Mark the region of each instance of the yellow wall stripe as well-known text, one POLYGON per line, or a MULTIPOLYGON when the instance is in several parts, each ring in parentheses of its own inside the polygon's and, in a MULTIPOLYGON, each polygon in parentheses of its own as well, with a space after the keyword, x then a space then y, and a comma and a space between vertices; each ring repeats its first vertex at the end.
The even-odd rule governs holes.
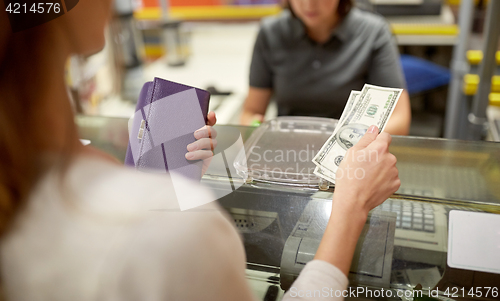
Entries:
MULTIPOLYGON (((277 14, 283 9, 277 5, 253 5, 251 6, 197 6, 171 7, 169 10, 169 17, 184 20, 206 20, 229 19, 256 19, 271 15, 277 14)), ((135 18, 139 20, 150 20, 159 19, 161 16, 161 8, 145 8, 134 13, 135 18)))
POLYGON ((399 35, 448 35, 455 36, 459 34, 459 29, 457 25, 453 24, 448 25, 438 24, 391 24, 391 27, 394 34, 399 35))

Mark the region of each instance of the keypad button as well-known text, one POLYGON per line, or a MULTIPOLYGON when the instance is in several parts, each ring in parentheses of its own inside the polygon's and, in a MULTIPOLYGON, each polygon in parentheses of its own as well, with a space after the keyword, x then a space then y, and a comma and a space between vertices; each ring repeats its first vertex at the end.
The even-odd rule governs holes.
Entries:
POLYGON ((413 223, 413 229, 416 230, 420 230, 420 232, 423 228, 423 224, 419 223, 413 223))
POLYGON ((425 231, 430 232, 434 232, 434 226, 432 225, 425 225, 424 228, 425 231))
POLYGON ((413 223, 418 223, 423 224, 424 222, 425 221, 421 218, 417 219, 413 218, 413 223))

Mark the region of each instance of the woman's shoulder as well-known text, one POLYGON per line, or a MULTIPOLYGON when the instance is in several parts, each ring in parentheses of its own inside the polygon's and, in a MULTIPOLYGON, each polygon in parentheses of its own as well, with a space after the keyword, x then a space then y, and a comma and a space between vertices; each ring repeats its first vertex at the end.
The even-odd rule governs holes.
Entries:
POLYGON ((122 240, 108 251, 108 256, 116 258, 107 265, 111 274, 107 279, 116 279, 140 296, 149 296, 157 291, 165 291, 170 296, 185 296, 187 287, 185 283, 179 283, 176 279, 187 279, 198 273, 210 274, 212 279, 204 279, 192 280, 194 285, 209 290, 211 285, 218 285, 232 268, 220 268, 225 264, 233 265, 237 271, 243 271, 245 263, 243 246, 239 236, 227 215, 217 204, 211 192, 197 183, 181 177, 150 174, 135 171, 119 166, 107 166, 108 171, 103 170, 103 174, 115 177, 105 182, 117 189, 125 189, 118 194, 120 198, 127 196, 130 208, 137 211, 137 215, 132 211, 132 222, 125 228, 122 240), (198 201, 201 205, 187 210, 181 210, 182 197, 198 201), (157 279, 164 279, 164 283, 160 282, 153 292, 146 290, 152 282, 157 283, 157 279), (114 273, 121 270, 130 271, 127 275, 114 273), (142 273, 145 266, 149 267, 146 275, 142 273))
POLYGON ((351 9, 350 13, 346 17, 347 24, 350 28, 359 32, 363 31, 371 33, 381 31, 379 30, 384 30, 388 28, 388 24, 384 17, 378 14, 363 10, 356 8, 351 9))
MULTIPOLYGON (((201 205, 208 204, 215 200, 209 190, 198 183, 179 175, 167 174, 148 173, 127 167, 109 163, 99 160, 84 158, 75 163, 73 172, 68 175, 69 184, 77 190, 77 194, 81 195, 86 191, 95 191, 95 197, 86 199, 86 203, 96 207, 104 203, 111 207, 116 206, 121 208, 128 206, 133 209, 145 209, 149 210, 160 209, 181 211, 201 205), (187 206, 181 202, 195 198, 198 203, 187 206), (87 182, 83 179, 94 179, 87 182)), ((214 202, 211 207, 219 209, 214 202)))
MULTIPOLYGON (((99 217, 94 221, 122 221, 148 219, 153 212, 180 213, 187 212, 198 207, 202 208, 201 211, 212 211, 219 214, 210 214, 201 217, 225 219, 210 190, 202 185, 179 175, 156 174, 143 172, 92 156, 79 156, 72 161, 65 170, 55 169, 47 172, 39 181, 32 191, 27 207, 32 213, 49 215, 56 211, 62 214, 77 214, 80 218, 99 217), (182 203, 189 201, 189 204, 182 203)), ((178 222, 182 222, 188 215, 179 214, 178 222)))
MULTIPOLYGON (((148 284, 164 279, 164 284, 180 275, 185 279, 209 263, 210 258, 215 256, 228 257, 228 252, 224 252, 226 246, 233 251, 231 259, 240 264, 244 269, 244 251, 235 228, 213 199, 208 189, 197 187, 187 179, 175 179, 183 188, 193 187, 182 191, 176 190, 170 177, 163 175, 146 174, 100 160, 85 158, 77 158, 64 173, 57 171, 49 172, 39 182, 34 190, 24 211, 19 215, 14 228, 1 243, 3 260, 10 263, 2 268, 13 276, 14 281, 9 282, 9 291, 18 292, 25 297, 43 293, 47 300, 65 291, 81 292, 83 296, 93 293, 84 284, 99 275, 100 280, 111 283, 108 287, 96 286, 95 290, 103 289, 110 294, 118 293, 111 284, 118 281, 131 281, 128 286, 147 295, 148 284), (193 209, 181 211, 177 199, 178 194, 184 194, 192 198, 201 200, 206 204, 193 209), (59 287, 55 285, 57 278, 67 276, 78 280, 59 287), (133 277, 124 279, 123 269, 132 271, 133 277), (38 271, 43 271, 45 276, 43 280, 34 278, 38 271)), ((157 293, 159 288, 148 293, 157 293)))
POLYGON ((291 13, 288 9, 284 9, 280 14, 273 16, 266 17, 261 20, 260 32, 264 34, 269 38, 276 38, 280 37, 282 38, 291 37, 292 33, 295 29, 296 23, 300 21, 293 17, 291 13))

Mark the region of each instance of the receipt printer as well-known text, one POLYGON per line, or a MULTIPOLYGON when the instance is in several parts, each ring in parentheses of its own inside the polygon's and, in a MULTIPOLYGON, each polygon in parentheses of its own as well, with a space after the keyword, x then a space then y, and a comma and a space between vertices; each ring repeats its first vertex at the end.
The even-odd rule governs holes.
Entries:
MULTIPOLYGON (((374 211, 369 216, 357 244, 349 275, 350 285, 367 285, 381 287, 389 287, 393 254, 396 214, 392 212, 380 211, 374 211)), ((324 196, 319 194, 329 194, 326 192, 317 192, 304 210, 291 234, 286 241, 282 256, 280 270, 281 289, 288 290, 306 264, 313 259, 317 250, 329 219, 332 207, 331 196, 324 196)))

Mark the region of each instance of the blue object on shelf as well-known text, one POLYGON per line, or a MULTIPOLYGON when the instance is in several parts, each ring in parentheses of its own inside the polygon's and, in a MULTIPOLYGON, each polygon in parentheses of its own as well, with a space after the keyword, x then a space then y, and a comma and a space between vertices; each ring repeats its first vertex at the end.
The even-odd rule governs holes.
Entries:
POLYGON ((401 62, 407 85, 407 88, 410 95, 423 92, 446 85, 449 83, 451 77, 450 72, 448 69, 431 62, 409 55, 401 55, 401 62))

